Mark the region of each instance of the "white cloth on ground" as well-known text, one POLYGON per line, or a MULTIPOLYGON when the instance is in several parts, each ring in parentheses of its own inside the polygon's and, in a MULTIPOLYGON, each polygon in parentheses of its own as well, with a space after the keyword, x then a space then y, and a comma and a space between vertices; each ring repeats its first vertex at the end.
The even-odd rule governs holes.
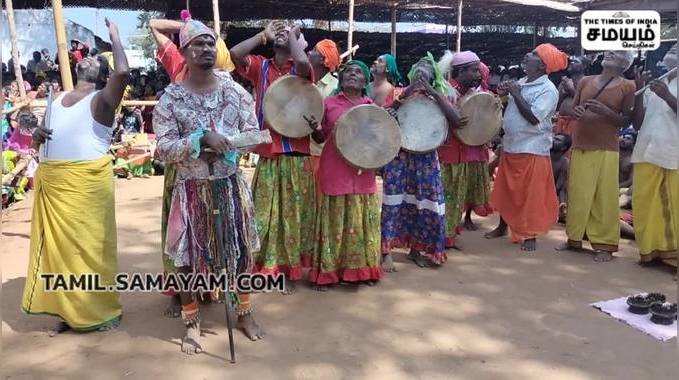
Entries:
POLYGON ((651 314, 643 315, 634 314, 628 311, 628 306, 626 302, 627 297, 622 297, 616 299, 594 303, 590 305, 613 317, 661 341, 667 341, 677 336, 677 324, 676 320, 672 325, 660 325, 650 322, 651 314))

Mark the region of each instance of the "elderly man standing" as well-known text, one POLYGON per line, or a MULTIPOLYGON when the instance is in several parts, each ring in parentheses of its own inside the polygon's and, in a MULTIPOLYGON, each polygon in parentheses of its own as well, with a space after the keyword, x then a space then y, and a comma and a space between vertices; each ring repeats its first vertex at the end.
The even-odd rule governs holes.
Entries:
MULTIPOLYGON (((644 264, 660 259, 676 266, 677 252, 679 248, 679 124, 677 120, 677 71, 662 80, 651 81, 651 88, 635 98, 633 125, 639 132, 631 160, 634 164, 633 207, 635 235, 641 257, 640 262, 644 264)), ((670 69, 676 66, 679 45, 675 44, 666 54, 662 62, 664 66, 670 69)), ((637 88, 643 87, 646 80, 638 71, 637 76, 637 88)))
POLYGON ((619 150, 618 131, 630 124, 636 86, 634 81, 625 79, 623 74, 633 62, 634 54, 630 51, 610 51, 604 53, 602 64, 603 70, 600 75, 586 77, 580 80, 573 103, 574 107, 572 113, 577 118, 573 133, 573 147, 570 166, 568 193, 568 210, 566 230, 568 241, 557 249, 582 250, 582 239, 586 233, 594 250, 596 262, 610 261, 617 250, 620 235, 619 226, 619 150))
POLYGON ((500 223, 496 229, 486 234, 487 239, 503 236, 507 233, 507 227, 511 228, 512 242, 521 242, 521 250, 533 252, 536 248, 536 237, 547 232, 558 219, 558 204, 550 157, 550 150, 552 146, 552 126, 551 119, 556 110, 558 99, 558 91, 548 78, 548 74, 565 69, 568 65, 568 56, 550 44, 541 44, 524 57, 522 64, 527 76, 516 82, 503 82, 498 89, 500 94, 510 93, 509 101, 504 117, 503 128, 505 132, 502 144, 503 148, 498 173, 491 196, 491 205, 501 216, 500 223))
POLYGON ((298 27, 293 28, 282 21, 273 21, 261 32, 231 48, 231 55, 239 74, 250 81, 255 89, 257 118, 261 129, 269 129, 274 142, 258 146, 254 151, 260 156, 253 182, 253 189, 257 226, 261 241, 261 250, 255 253, 256 268, 261 273, 283 273, 287 279, 286 293, 294 292, 296 281, 301 279, 303 259, 310 259, 314 244, 314 232, 316 201, 315 184, 309 150, 310 144, 309 138, 288 138, 275 132, 264 119, 263 106, 264 96, 268 88, 276 79, 289 74, 311 79, 313 69, 304 50, 306 43, 302 37, 298 27), (274 58, 250 54, 256 47, 273 43, 274 58))
POLYGON ((70 276, 92 273, 98 275, 102 285, 113 285, 117 269, 117 248, 113 172, 111 159, 108 154, 116 110, 121 100, 128 78, 128 64, 116 25, 106 20, 111 40, 115 68, 102 91, 96 90, 94 85, 106 81, 109 73, 106 60, 100 57, 86 57, 76 65, 77 84, 74 90, 62 93, 51 105, 50 125, 37 128, 33 136, 34 144, 40 145, 40 163, 35 177, 36 189, 32 220, 30 258, 21 309, 30 314, 49 314, 63 319, 54 332, 69 330, 86 331, 106 330, 117 327, 122 314, 118 294, 114 292, 92 292, 85 289, 73 291, 47 291, 40 275, 55 274, 70 276))

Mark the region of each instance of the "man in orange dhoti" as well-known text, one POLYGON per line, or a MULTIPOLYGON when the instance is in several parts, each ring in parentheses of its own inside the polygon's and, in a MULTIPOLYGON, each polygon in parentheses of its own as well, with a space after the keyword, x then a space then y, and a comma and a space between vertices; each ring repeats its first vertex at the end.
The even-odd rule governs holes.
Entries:
POLYGON ((513 241, 522 243, 521 250, 533 252, 536 248, 536 237, 546 232, 558 219, 558 203, 554 183, 550 157, 550 150, 552 146, 552 128, 551 119, 556 109, 558 98, 558 90, 548 79, 547 74, 565 69, 568 64, 568 56, 550 44, 542 44, 525 56, 522 64, 527 76, 518 81, 504 82, 498 88, 499 93, 511 94, 504 118, 503 127, 505 133, 503 139, 503 149, 497 177, 491 197, 491 205, 501 216, 500 223, 496 229, 486 234, 486 238, 496 238, 506 235, 508 226, 511 231, 513 241))

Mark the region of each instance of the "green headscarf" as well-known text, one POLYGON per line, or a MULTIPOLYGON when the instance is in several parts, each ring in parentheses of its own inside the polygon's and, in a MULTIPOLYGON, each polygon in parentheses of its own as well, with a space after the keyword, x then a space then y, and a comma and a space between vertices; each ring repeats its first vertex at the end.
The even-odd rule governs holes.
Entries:
POLYGON ((400 85, 402 81, 402 77, 398 69, 395 57, 390 54, 385 54, 381 56, 386 60, 386 71, 389 77, 391 77, 392 83, 395 87, 396 86, 400 85))
POLYGON ((436 62, 433 56, 430 52, 426 52, 428 53, 416 63, 412 66, 407 76, 411 83, 414 81, 415 69, 417 65, 424 61, 431 65, 434 75, 433 82, 432 86, 435 90, 444 95, 449 95, 450 91, 450 87, 440 71, 436 62))
POLYGON ((364 92, 367 92, 367 88, 370 81, 370 70, 366 64, 359 60, 351 60, 344 64, 337 75, 339 80, 337 89, 335 93, 341 92, 342 78, 344 72, 347 67, 353 65, 359 66, 365 78, 365 85, 363 89, 364 92))

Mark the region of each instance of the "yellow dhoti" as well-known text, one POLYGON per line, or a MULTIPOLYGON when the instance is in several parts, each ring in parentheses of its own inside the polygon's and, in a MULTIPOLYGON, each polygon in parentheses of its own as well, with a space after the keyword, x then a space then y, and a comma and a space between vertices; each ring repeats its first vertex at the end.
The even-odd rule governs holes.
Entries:
POLYGON ((633 198, 633 219, 635 235, 642 262, 648 262, 657 258, 668 260, 676 266, 677 251, 679 247, 679 170, 672 170, 648 163, 636 163, 634 167, 633 198))
POLYGON ((94 161, 47 161, 40 164, 35 176, 35 196, 32 220, 29 268, 21 308, 29 314, 48 314, 60 317, 74 330, 85 331, 92 330, 120 317, 122 312, 116 292, 46 291, 42 274, 62 274, 66 276, 94 273, 100 275, 100 285, 112 285, 117 268, 117 246, 113 176, 111 158, 107 156, 94 161))
POLYGON ((568 197, 568 208, 566 230, 570 246, 580 246, 585 232, 593 248, 610 252, 617 252, 620 233, 619 222, 619 206, 618 202, 619 190, 619 152, 601 150, 593 151, 586 151, 573 148, 569 172, 568 197))

